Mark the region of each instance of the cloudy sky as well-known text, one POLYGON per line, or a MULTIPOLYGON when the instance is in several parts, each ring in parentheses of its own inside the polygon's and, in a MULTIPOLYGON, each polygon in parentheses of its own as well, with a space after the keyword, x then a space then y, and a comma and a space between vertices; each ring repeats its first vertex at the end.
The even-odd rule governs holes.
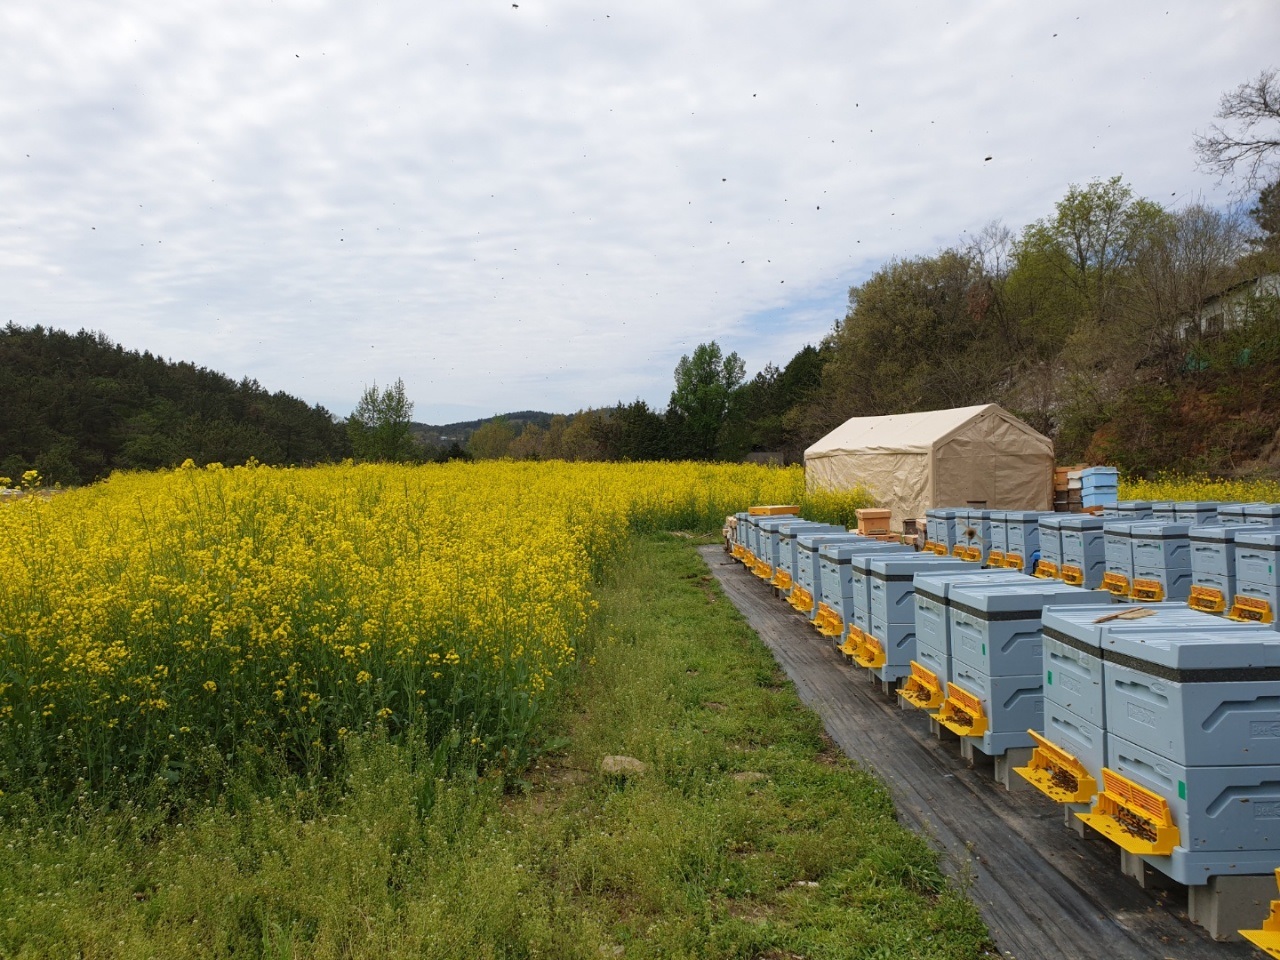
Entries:
POLYGON ((1050 212, 1069 184, 1120 174, 1141 194, 1174 206, 1196 197, 1225 204, 1229 190, 1195 168, 1191 134, 1211 122, 1220 95, 1280 60, 1280 9, 1273 0, 1125 2, 738 0, 377 2, 64 0, 0 6, 0 322, 102 331, 118 343, 258 380, 346 414, 365 385, 403 378, 420 420, 437 423, 527 408, 564 412, 638 398, 665 408, 677 359, 710 338, 744 356, 750 373, 820 339, 843 312, 849 288, 891 257, 928 254, 997 218, 1016 229, 1050 212))

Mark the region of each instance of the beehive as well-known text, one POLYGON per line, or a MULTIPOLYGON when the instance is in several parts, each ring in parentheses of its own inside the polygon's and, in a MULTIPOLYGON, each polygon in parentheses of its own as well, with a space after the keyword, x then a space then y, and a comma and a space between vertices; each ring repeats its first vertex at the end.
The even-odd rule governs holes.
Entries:
POLYGON ((989 546, 986 559, 986 565, 1003 569, 1008 551, 1008 532, 1007 511, 990 511, 990 523, 989 546))
POLYGON ((1220 504, 1216 502, 1180 502, 1175 505, 1175 517, 1177 523, 1183 523, 1193 526, 1213 524, 1217 522, 1218 511, 1220 504))
POLYGON ((1132 592, 1133 570, 1132 528, 1135 522, 1126 520, 1109 520, 1104 523, 1103 532, 1104 536, 1105 567, 1101 588, 1112 594, 1115 598, 1123 600, 1128 598, 1132 592))
POLYGON ((1116 501, 1118 489, 1118 471, 1112 467, 1094 466, 1081 471, 1081 505, 1086 509, 1102 506, 1116 501))
POLYGON ((1004 566, 1030 574, 1035 573, 1035 561, 1038 561, 1040 552, 1040 520, 1044 517, 1054 517, 1055 513, 1042 511, 1005 511, 1006 538, 1007 544, 1004 566))
POLYGON ((801 533, 819 533, 848 534, 847 530, 842 526, 805 521, 797 521, 792 523, 783 525, 779 528, 780 538, 779 557, 772 584, 785 594, 789 594, 798 576, 799 549, 797 539, 801 533))
POLYGON ((1280 526, 1280 504, 1263 503, 1245 505, 1242 516, 1243 522, 1248 525, 1273 527, 1280 526))
POLYGON ((1188 524, 1152 522, 1136 524, 1131 528, 1134 562, 1133 598, 1141 600, 1186 600, 1189 596, 1192 579, 1190 562, 1191 558, 1189 533, 1191 528, 1188 524))
POLYGON ((952 588, 948 596, 952 660, 965 662, 991 676, 1040 674, 1042 669, 1042 612, 1047 605, 1097 604, 1099 595, 1058 582, 1034 579, 1030 582, 1007 582, 971 583, 952 588))
POLYGON ((761 517, 794 516, 798 516, 800 511, 799 505, 758 505, 749 507, 748 511, 749 515, 761 517))
POLYGON ((1240 530, 1235 537, 1236 592, 1229 614, 1232 619, 1249 620, 1267 624, 1276 624, 1276 614, 1280 604, 1280 530, 1260 529, 1256 532, 1240 530))
POLYGON ((989 550, 991 533, 990 529, 992 511, 981 509, 970 509, 961 513, 957 525, 957 544, 952 553, 972 562, 985 564, 989 550), (965 522, 962 528, 959 522, 961 518, 965 522))
POLYGON ((1109 603, 1093 605, 1051 606, 1043 611, 1044 730, 1035 735, 1036 748, 1028 764, 1016 771, 1055 802, 1077 805, 1090 802, 1101 785, 1106 758, 1105 746, 1106 718, 1102 639, 1111 630, 1160 632, 1182 624, 1190 627, 1222 622, 1176 603, 1119 606, 1109 603))
POLYGON ((736 521, 733 530, 734 534, 731 553, 734 558, 741 561, 745 559, 747 553, 746 549, 748 520, 749 514, 745 511, 734 514, 736 521))
POLYGON ((1068 584, 1092 590, 1101 586, 1106 568, 1106 552, 1102 518, 1086 515, 1063 517, 1060 521, 1061 547, 1061 564, 1058 577, 1068 584))
POLYGON ((856 534, 814 534, 804 533, 797 537, 798 551, 797 580, 788 598, 789 603, 812 620, 816 618, 822 594, 821 589, 822 566, 819 554, 820 547, 827 544, 865 542, 866 538, 856 534))
POLYGON ((960 736, 971 738, 978 749, 990 756, 1003 756, 1008 750, 1035 745, 1028 729, 1042 730, 1043 724, 1042 678, 1038 675, 993 677, 953 657, 952 662, 952 679, 947 685, 947 697, 933 718, 943 726, 960 736))
POLYGON ((1067 517, 1063 515, 1045 515, 1038 520, 1038 529, 1040 552, 1040 559, 1033 572, 1035 576, 1050 579, 1060 579, 1062 560, 1062 539, 1061 524, 1067 517))
POLYGON ((1177 523, 1177 503, 1169 501, 1167 502, 1153 502, 1151 506, 1152 507, 1151 518, 1152 522, 1169 523, 1177 523))
POLYGON ((854 589, 852 577, 852 562, 855 557, 865 554, 915 554, 908 546, 862 538, 861 542, 845 542, 826 544, 819 547, 819 564, 821 568, 821 593, 818 611, 813 620, 814 626, 826 636, 843 637, 853 620, 853 605, 854 589))
POLYGON ((800 521, 799 517, 785 516, 769 516, 760 518, 757 522, 757 547, 751 569, 760 579, 769 580, 773 577, 779 563, 781 540, 780 528, 785 524, 800 521))
POLYGON ((1226 613, 1236 592, 1235 541, 1236 533, 1245 528, 1242 524, 1229 525, 1192 527, 1189 531, 1190 559, 1192 577, 1188 604, 1198 610, 1215 614, 1226 613))
POLYGON ((950 555, 957 542, 957 510, 936 508, 926 511, 926 551, 946 555, 950 555))
POLYGON ((1162 632, 1185 628, 1190 629, 1221 624, 1225 622, 1194 610, 1179 602, 1119 605, 1111 603, 1086 605, 1050 605, 1042 612, 1043 666, 1045 677, 1045 696, 1089 722, 1105 728, 1106 722, 1102 658, 1103 639, 1110 630, 1162 632), (1126 619, 1137 614, 1141 619, 1126 619))
POLYGON ((888 534, 890 530, 891 511, 886 509, 863 508, 855 510, 858 532, 868 536, 888 534))
POLYGON ((1280 636, 1262 626, 1235 624, 1213 618, 1211 624, 1153 630, 1116 628, 1105 632, 1102 643, 1106 727, 1109 732, 1183 766, 1280 765, 1280 636))
POLYGON ((1115 504, 1117 519, 1125 519, 1133 521, 1138 521, 1151 518, 1152 512, 1152 503, 1148 501, 1120 501, 1115 504))
POLYGON ((1242 525, 1246 523, 1245 512, 1247 508, 1255 506, 1265 506, 1265 504, 1255 503, 1223 503, 1218 507, 1218 524, 1229 526, 1242 525))
POLYGON ((1090 814, 1079 815, 1091 826, 1179 883, 1200 885, 1214 875, 1266 873, 1280 858, 1280 769, 1266 765, 1186 767, 1108 732, 1104 789, 1090 814))
MULTIPOLYGON (((868 613, 886 623, 915 624, 914 588, 914 576, 918 572, 966 569, 963 561, 920 554, 912 556, 866 558, 868 613)), ((855 562, 854 573, 856 579, 861 565, 855 562)))
POLYGON ((916 637, 916 655, 912 665, 911 678, 899 693, 907 704, 928 709, 940 706, 945 692, 945 684, 950 678, 950 649, 949 594, 953 587, 973 582, 1033 582, 1035 578, 1010 570, 968 570, 963 572, 951 571, 940 572, 926 571, 918 572, 914 579, 914 593, 916 637))

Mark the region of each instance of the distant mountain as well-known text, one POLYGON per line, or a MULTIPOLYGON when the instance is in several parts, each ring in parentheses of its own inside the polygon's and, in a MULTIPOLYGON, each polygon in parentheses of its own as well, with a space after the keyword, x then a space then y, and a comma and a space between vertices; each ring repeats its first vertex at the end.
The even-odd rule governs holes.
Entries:
POLYGON ((518 436, 528 425, 536 425, 545 429, 556 415, 547 412, 526 410, 497 415, 487 418, 440 425, 432 425, 415 422, 411 424, 411 430, 416 437, 429 446, 447 446, 453 442, 465 447, 472 434, 483 425, 498 419, 505 419, 518 436))

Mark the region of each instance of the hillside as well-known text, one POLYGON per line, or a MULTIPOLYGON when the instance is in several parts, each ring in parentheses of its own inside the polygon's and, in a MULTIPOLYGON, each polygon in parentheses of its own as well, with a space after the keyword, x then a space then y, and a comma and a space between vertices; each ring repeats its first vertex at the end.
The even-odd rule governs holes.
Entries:
POLYGON ((433 425, 416 422, 411 423, 411 432, 423 443, 429 446, 448 446, 454 443, 465 447, 472 434, 481 427, 498 420, 505 420, 518 436, 528 425, 535 425, 543 429, 547 428, 555 415, 547 412, 526 410, 496 415, 492 417, 440 425, 433 425))
POLYGON ((23 328, 11 323, 0 331, 0 394, 5 414, 0 420, 0 475, 16 479, 29 469, 37 469, 48 483, 87 483, 117 469, 148 469, 177 465, 189 458, 197 462, 243 463, 251 457, 266 463, 287 465, 329 461, 350 455, 345 430, 326 410, 279 391, 273 394, 251 379, 235 380, 205 368, 123 348, 101 334, 84 331, 74 334, 41 327, 23 328))

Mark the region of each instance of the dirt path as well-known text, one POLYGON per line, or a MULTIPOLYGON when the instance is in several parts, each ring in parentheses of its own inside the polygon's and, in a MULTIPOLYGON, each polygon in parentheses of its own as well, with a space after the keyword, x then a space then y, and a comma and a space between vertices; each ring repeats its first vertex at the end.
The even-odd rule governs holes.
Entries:
POLYGON ((902 821, 930 837, 943 852, 949 873, 967 883, 1004 957, 1031 960, 1089 958, 1197 960, 1258 959, 1259 951, 1247 944, 1218 944, 1185 918, 1185 891, 1149 892, 1120 874, 1118 849, 1102 839, 1080 839, 1064 826, 1061 808, 1031 789, 1011 793, 993 782, 990 770, 972 769, 960 758, 957 744, 937 741, 929 732, 927 716, 920 710, 903 711, 868 682, 865 672, 851 666, 792 609, 716 545, 699 550, 730 599, 757 632, 794 683, 802 700, 821 716, 829 734, 849 757, 875 770, 887 782, 902 821))

